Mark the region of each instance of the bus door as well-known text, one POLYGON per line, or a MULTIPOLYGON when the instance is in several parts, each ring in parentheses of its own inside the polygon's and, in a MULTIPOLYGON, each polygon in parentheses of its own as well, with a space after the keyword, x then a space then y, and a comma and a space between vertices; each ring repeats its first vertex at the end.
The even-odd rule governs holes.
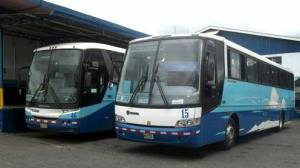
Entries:
POLYGON ((96 104, 101 102, 105 94, 109 79, 108 71, 105 64, 101 50, 91 49, 85 51, 85 54, 83 66, 83 82, 82 101, 82 105, 85 106, 96 104))
POLYGON ((224 126, 226 125, 226 121, 222 119, 219 115, 224 115, 218 112, 212 112, 221 104, 225 70, 224 69, 224 44, 215 41, 209 40, 206 43, 203 58, 202 81, 203 88, 202 105, 203 108, 202 113, 203 117, 207 117, 204 121, 207 123, 203 123, 204 127, 206 142, 211 141, 216 141, 221 140, 222 136, 215 136, 215 133, 224 131, 224 126))

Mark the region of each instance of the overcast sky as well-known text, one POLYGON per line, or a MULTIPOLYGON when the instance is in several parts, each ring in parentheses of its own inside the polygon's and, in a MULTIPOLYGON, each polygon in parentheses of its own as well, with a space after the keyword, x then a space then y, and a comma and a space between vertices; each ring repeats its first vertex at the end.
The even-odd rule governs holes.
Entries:
POLYGON ((300 37, 300 0, 283 0, 279 1, 273 0, 46 0, 96 17, 97 17, 140 31, 153 35, 177 33, 187 33, 196 31, 210 25, 242 29, 246 30, 263 32, 282 35, 296 36, 300 37))

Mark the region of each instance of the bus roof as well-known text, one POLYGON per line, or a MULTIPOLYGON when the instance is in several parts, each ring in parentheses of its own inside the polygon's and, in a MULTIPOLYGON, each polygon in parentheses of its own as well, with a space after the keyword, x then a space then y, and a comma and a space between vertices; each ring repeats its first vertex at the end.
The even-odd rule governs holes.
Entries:
POLYGON ((152 36, 141 38, 136 39, 129 42, 129 43, 133 43, 145 41, 160 39, 175 38, 193 37, 197 37, 210 38, 220 41, 224 41, 224 38, 220 36, 203 33, 195 33, 191 34, 176 34, 155 36, 152 36))
POLYGON ((177 38, 192 37, 200 37, 212 39, 224 42, 226 45, 230 47, 238 50, 250 56, 258 59, 262 61, 272 65, 279 68, 287 71, 291 73, 293 73, 290 69, 279 64, 266 58, 266 57, 260 55, 250 50, 231 41, 223 37, 211 34, 201 33, 195 33, 191 34, 183 34, 167 35, 157 36, 153 36, 142 38, 137 39, 130 41, 130 45, 132 43, 147 41, 159 39, 177 38))
POLYGON ((43 47, 39 48, 34 50, 34 52, 47 50, 60 49, 82 49, 80 50, 89 49, 100 49, 113 51, 121 53, 125 53, 126 51, 126 49, 121 48, 105 44, 97 43, 80 42, 77 42, 73 43, 68 43, 56 44, 43 47))

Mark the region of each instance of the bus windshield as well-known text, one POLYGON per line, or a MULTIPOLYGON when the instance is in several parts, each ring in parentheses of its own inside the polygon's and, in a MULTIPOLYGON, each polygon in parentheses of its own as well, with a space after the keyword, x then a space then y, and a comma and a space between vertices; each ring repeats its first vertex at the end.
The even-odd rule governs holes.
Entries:
POLYGON ((200 58, 201 58, 203 42, 199 39, 169 39, 171 40, 166 40, 142 42, 131 44, 129 47, 121 77, 117 98, 117 103, 122 103, 135 105, 172 106, 176 105, 199 104, 200 100, 200 58))
POLYGON ((295 106, 296 110, 300 110, 300 79, 298 78, 297 77, 294 83, 295 87, 294 85, 295 89, 294 87, 295 93, 295 106))
POLYGON ((67 103, 77 103, 78 99, 78 95, 80 70, 80 63, 82 52, 81 50, 67 49, 63 50, 41 51, 35 53, 32 64, 30 68, 30 74, 27 92, 26 101, 31 102, 42 104, 67 103))

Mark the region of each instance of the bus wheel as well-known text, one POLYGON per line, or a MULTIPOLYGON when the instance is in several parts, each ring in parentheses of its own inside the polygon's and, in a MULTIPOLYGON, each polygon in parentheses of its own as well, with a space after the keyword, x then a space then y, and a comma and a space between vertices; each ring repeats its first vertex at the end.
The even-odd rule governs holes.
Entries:
POLYGON ((284 112, 281 112, 279 118, 279 124, 276 130, 276 131, 280 132, 279 131, 283 130, 284 126, 284 121, 285 123, 284 116, 284 112))
POLYGON ((236 123, 233 118, 231 118, 228 123, 225 129, 225 140, 219 144, 219 149, 224 150, 230 149, 235 143, 235 142, 237 138, 237 128, 236 123))

